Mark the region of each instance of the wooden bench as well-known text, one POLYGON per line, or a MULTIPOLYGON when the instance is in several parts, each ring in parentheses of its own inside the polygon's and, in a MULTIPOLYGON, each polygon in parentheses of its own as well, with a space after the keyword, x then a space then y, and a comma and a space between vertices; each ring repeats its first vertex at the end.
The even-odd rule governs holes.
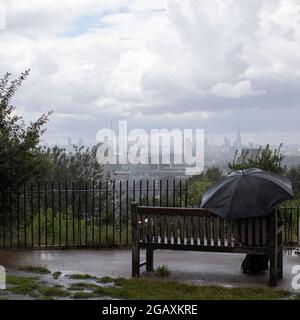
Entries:
POLYGON ((277 210, 273 210, 271 214, 267 217, 240 219, 225 219, 218 217, 203 209, 197 208, 159 207, 140 206, 136 203, 132 203, 132 276, 137 278, 140 274, 140 267, 145 265, 147 273, 153 271, 153 251, 156 249, 219 252, 254 254, 268 254, 270 258, 270 272, 269 283, 272 287, 277 285, 277 280, 283 277, 283 262, 282 227, 278 226, 277 220, 278 216, 277 210), (140 263, 140 249, 146 249, 146 261, 140 263))

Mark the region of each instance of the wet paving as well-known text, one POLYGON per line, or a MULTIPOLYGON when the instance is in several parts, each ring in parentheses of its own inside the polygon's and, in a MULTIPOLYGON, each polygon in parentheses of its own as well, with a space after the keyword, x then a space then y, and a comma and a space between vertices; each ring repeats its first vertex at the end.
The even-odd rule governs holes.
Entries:
MULTIPOLYGON (((54 272, 59 271, 65 274, 79 273, 82 274, 89 274, 99 278, 108 276, 113 278, 118 277, 131 277, 131 250, 101 250, 49 250, 9 252, 0 251, 0 264, 6 268, 8 273, 12 270, 16 270, 20 266, 32 265, 37 266, 43 266, 54 272)), ((254 276, 250 276, 242 273, 240 267, 245 255, 241 254, 214 253, 198 252, 189 252, 158 250, 154 252, 154 266, 167 265, 171 271, 171 278, 196 284, 205 285, 216 285, 228 287, 266 286, 268 282, 268 272, 254 276)), ((278 288, 294 291, 291 285, 292 279, 295 275, 291 273, 293 265, 300 265, 300 256, 294 255, 284 255, 284 278, 278 282, 278 288)), ((144 258, 144 252, 142 252, 142 261, 144 258)))

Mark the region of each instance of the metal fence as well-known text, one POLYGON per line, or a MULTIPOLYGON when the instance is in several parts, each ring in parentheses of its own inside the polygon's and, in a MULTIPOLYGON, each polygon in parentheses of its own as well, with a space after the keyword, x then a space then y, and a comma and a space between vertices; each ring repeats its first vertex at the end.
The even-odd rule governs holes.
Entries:
POLYGON ((134 181, 130 183, 126 181, 121 182, 109 181, 77 183, 54 183, 56 182, 4 187, 0 187, 0 248, 34 248, 115 246, 128 246, 131 242, 131 212, 130 203, 134 201, 144 205, 159 206, 187 206, 187 182, 173 180, 165 181, 160 181, 134 181))
MULTIPOLYGON (((130 203, 134 201, 144 205, 185 207, 189 206, 188 199, 188 185, 186 181, 169 180, 159 181, 134 181, 130 183, 126 181, 121 182, 109 181, 77 183, 60 182, 42 183, 19 186, 0 187, 0 248, 37 248, 123 246, 128 246, 131 242, 131 211, 130 203)), ((300 206, 280 208, 284 231, 284 244, 286 248, 300 247, 300 206)))
POLYGON ((284 245, 286 249, 290 249, 299 248, 300 246, 300 206, 291 206, 289 207, 285 206, 280 209, 283 226, 283 239, 284 245))

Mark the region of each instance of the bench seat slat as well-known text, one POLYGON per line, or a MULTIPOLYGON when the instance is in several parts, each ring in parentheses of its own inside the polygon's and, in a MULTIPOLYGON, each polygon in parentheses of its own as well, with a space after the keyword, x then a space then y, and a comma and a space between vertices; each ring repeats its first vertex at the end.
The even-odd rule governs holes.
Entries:
POLYGON ((228 219, 226 222, 227 222, 227 246, 230 247, 232 246, 232 221, 228 219))
POLYGON ((219 252, 240 253, 244 253, 263 254, 267 254, 271 251, 269 247, 255 247, 243 246, 237 247, 231 246, 220 246, 194 245, 190 244, 180 245, 176 244, 158 243, 148 243, 144 242, 139 244, 140 249, 141 248, 150 248, 154 250, 156 249, 177 250, 195 251, 214 252, 219 252))
POLYGON ((217 244, 218 246, 219 234, 219 219, 218 217, 214 217, 213 220, 213 237, 215 247, 217 244))
POLYGON ((185 217, 185 222, 186 234, 186 238, 187 244, 191 244, 191 226, 190 221, 191 217, 190 216, 186 216, 188 217, 185 217))
POLYGON ((205 218, 201 217, 199 217, 199 231, 200 245, 204 245, 205 235, 205 218))
POLYGON ((224 238, 225 234, 224 231, 225 226, 224 219, 220 218, 219 221, 219 232, 220 242, 221 246, 224 246, 224 242, 225 236, 224 238))

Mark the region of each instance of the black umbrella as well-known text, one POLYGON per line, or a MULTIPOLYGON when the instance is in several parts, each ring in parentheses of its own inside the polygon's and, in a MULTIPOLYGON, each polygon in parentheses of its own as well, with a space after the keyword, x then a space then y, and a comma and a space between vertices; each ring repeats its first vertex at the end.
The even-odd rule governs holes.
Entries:
POLYGON ((213 213, 224 218, 241 218, 261 216, 266 215, 280 203, 293 197, 293 193, 290 180, 275 173, 264 171, 256 168, 252 168, 233 172, 227 176, 221 179, 207 190, 204 195, 201 204, 201 208, 204 208, 213 213))

